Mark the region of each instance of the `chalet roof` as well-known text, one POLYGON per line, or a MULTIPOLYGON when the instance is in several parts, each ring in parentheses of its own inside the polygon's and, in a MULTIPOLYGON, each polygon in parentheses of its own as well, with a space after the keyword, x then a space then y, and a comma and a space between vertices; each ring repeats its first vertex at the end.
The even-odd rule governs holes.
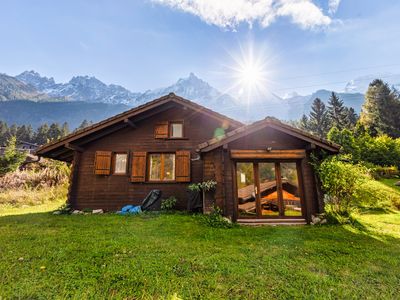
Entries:
POLYGON ((72 147, 74 141, 79 140, 100 131, 102 131, 112 126, 116 126, 119 124, 125 125, 129 122, 129 118, 133 117, 162 105, 173 102, 192 109, 196 111, 209 116, 212 118, 223 121, 228 121, 235 129, 243 125, 241 122, 237 121, 191 101, 178 96, 173 93, 161 97, 126 111, 82 129, 74 132, 60 139, 41 146, 36 150, 36 154, 40 156, 45 156, 54 158, 58 158, 56 154, 51 152, 56 149, 72 147))
POLYGON ((255 122, 251 124, 240 127, 225 134, 223 137, 213 138, 205 142, 198 145, 197 152, 207 152, 245 136, 264 128, 269 127, 285 133, 316 145, 323 149, 327 150, 333 153, 338 153, 341 146, 337 144, 311 134, 303 130, 294 127, 284 123, 274 118, 268 117, 266 118, 255 122))

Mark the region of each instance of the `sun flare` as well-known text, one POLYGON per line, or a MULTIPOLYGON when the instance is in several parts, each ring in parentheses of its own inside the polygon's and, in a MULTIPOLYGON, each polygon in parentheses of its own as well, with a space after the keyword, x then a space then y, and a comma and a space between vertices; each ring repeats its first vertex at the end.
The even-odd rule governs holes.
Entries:
POLYGON ((240 67, 238 74, 239 79, 242 84, 242 88, 252 88, 257 86, 261 84, 264 80, 264 71, 261 66, 251 61, 250 61, 241 66, 240 67))
POLYGON ((270 63, 271 56, 268 55, 265 47, 255 47, 253 43, 249 42, 245 47, 240 46, 238 53, 229 53, 231 58, 233 59, 232 63, 228 66, 229 77, 232 77, 232 82, 227 92, 237 96, 238 100, 243 101, 252 102, 256 98, 262 98, 262 96, 267 94, 270 87, 272 70, 271 61, 270 63))

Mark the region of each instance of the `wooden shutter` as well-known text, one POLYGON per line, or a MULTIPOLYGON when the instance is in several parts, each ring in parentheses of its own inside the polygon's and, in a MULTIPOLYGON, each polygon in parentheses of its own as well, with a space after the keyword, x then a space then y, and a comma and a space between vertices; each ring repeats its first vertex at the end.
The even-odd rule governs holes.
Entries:
POLYGON ((191 166, 190 155, 190 151, 183 150, 181 151, 177 151, 176 154, 176 168, 175 173, 177 183, 178 182, 190 182, 190 170, 191 166))
POLYGON ((132 154, 131 175, 131 182, 145 182, 146 176, 146 161, 147 153, 145 152, 133 152, 132 154))
POLYGON ((110 151, 96 151, 95 158, 95 174, 98 175, 109 175, 111 171, 111 164, 112 152, 110 151))
POLYGON ((155 138, 159 139, 168 138, 169 136, 168 132, 169 130, 169 126, 168 122, 164 122, 156 124, 154 130, 154 134, 155 138))

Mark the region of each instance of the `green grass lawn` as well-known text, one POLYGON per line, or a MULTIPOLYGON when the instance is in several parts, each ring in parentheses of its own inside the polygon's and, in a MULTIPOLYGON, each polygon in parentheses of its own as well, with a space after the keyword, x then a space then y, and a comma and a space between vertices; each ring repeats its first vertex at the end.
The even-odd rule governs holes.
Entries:
POLYGON ((400 192, 400 186, 396 186, 395 183, 400 181, 400 179, 398 178, 393 178, 387 179, 383 178, 379 180, 379 181, 392 188, 395 189, 400 192))
POLYGON ((297 298, 316 299, 397 299, 400 291, 400 212, 359 214, 360 225, 356 227, 349 226, 239 227, 228 229, 218 229, 207 227, 197 217, 175 214, 126 217, 108 214, 100 215, 57 215, 38 213, 33 213, 0 217, 0 298, 46 299, 53 298, 96 299, 113 298, 138 299, 171 298, 174 294, 183 299, 263 299, 293 299, 297 298))

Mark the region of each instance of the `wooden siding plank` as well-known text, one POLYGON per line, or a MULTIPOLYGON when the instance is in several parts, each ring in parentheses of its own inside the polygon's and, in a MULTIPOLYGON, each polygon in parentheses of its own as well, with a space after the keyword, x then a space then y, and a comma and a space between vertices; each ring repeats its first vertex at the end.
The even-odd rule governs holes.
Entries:
POLYGON ((269 151, 265 150, 231 150, 231 158, 234 159, 303 159, 306 155, 305 149, 301 149, 297 150, 273 150, 269 151))

